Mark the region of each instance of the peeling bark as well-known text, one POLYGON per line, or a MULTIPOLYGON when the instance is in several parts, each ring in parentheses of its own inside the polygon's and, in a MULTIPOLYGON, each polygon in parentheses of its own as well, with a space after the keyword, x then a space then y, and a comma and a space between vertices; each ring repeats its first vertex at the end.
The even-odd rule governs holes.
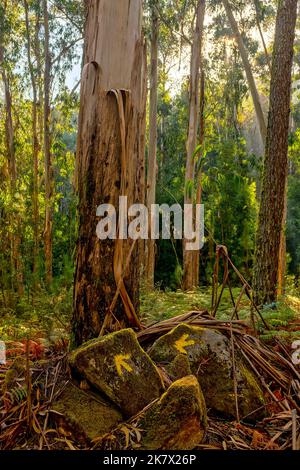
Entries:
POLYGON ((118 241, 110 240, 100 241, 96 235, 96 227, 99 220, 96 216, 96 209, 100 204, 107 203, 118 208, 119 195, 128 195, 128 206, 134 203, 144 203, 144 149, 145 143, 146 69, 144 43, 141 30, 141 18, 142 0, 93 0, 87 3, 87 16, 85 32, 85 46, 84 67, 82 75, 78 140, 77 145, 77 179, 79 198, 79 236, 77 244, 77 257, 74 288, 73 331, 75 344, 79 344, 91 338, 98 336, 100 332, 111 331, 127 326, 137 326, 128 319, 128 306, 124 302, 124 297, 117 293, 115 264, 118 260, 123 271, 129 258, 128 267, 124 273, 124 286, 136 313, 139 308, 140 243, 133 244, 133 240, 123 240, 120 260, 115 259, 116 250, 121 250, 118 241), (125 132, 123 137, 120 131, 120 111, 116 97, 118 90, 121 95, 121 101, 124 105, 125 132), (121 194, 124 183, 124 173, 121 161, 125 157, 126 170, 126 194, 121 194), (123 141, 126 146, 126 152, 121 151, 123 141))

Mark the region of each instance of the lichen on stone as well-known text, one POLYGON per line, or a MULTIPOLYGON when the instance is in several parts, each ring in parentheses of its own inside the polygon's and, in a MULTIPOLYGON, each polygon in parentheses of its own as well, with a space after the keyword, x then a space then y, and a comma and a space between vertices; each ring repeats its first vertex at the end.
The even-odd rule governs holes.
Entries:
POLYGON ((70 381, 64 389, 59 397, 52 405, 52 410, 63 416, 55 415, 51 416, 65 426, 79 442, 84 443, 91 441, 106 434, 119 423, 123 421, 123 417, 116 407, 102 397, 94 395, 91 391, 87 392, 80 389, 70 381))
POLYGON ((124 329, 89 342, 83 345, 72 353, 69 360, 71 367, 75 370, 96 388, 119 406, 126 417, 132 416, 142 409, 149 403, 160 396, 164 389, 161 378, 156 366, 145 351, 141 347, 138 342, 135 334, 132 329, 124 329))
POLYGON ((191 371, 197 378, 201 387, 208 407, 225 417, 236 418, 235 379, 237 386, 237 395, 240 417, 252 414, 254 410, 260 409, 260 417, 263 417, 264 407, 264 400, 262 392, 256 378, 248 368, 239 352, 235 350, 235 378, 234 373, 231 344, 228 338, 218 331, 207 328, 201 328, 182 323, 157 340, 148 351, 151 358, 156 362, 164 366, 166 370, 172 370, 174 361, 178 355, 178 344, 189 362, 191 371))
POLYGON ((202 392, 195 376, 187 376, 174 382, 158 401, 153 404, 146 412, 138 426, 143 430, 141 445, 141 449, 153 450, 158 449, 187 450, 192 449, 203 440, 207 426, 207 422, 206 407, 202 392))

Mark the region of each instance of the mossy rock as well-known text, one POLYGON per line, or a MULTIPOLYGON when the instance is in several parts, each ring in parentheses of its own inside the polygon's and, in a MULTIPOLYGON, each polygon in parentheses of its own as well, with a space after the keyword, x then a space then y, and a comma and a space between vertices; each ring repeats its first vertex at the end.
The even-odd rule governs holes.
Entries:
POLYGON ((195 376, 187 376, 174 382, 158 401, 156 402, 146 411, 144 416, 139 423, 139 428, 142 429, 141 449, 146 450, 188 450, 192 449, 203 440, 207 427, 207 419, 205 402, 198 382, 195 376))
POLYGON ((177 355, 176 355, 173 361, 165 367, 166 370, 171 380, 174 381, 192 374, 192 373, 189 360, 186 354, 179 354, 177 355))
POLYGON ((66 432, 70 432, 77 441, 83 444, 88 443, 94 439, 102 436, 109 432, 123 420, 122 415, 116 407, 103 398, 97 397, 91 392, 87 392, 80 389, 70 381, 59 397, 52 405, 52 410, 57 412, 64 416, 53 414, 53 417, 66 432))
MULTIPOLYGON (((148 352, 152 359, 166 368, 171 367, 178 355, 184 354, 189 361, 192 373, 197 377, 205 398, 207 407, 227 418, 236 418, 234 379, 231 344, 227 337, 215 330, 191 326, 186 324, 181 324, 165 335, 159 338, 152 346, 148 352)), ((240 418, 250 415, 252 420, 264 418, 264 396, 255 376, 248 368, 239 352, 235 350, 237 389, 238 403, 240 418)))
POLYGON ((152 401, 160 396, 163 391, 163 384, 159 373, 155 365, 150 358, 138 343, 135 333, 130 329, 124 329, 101 338, 89 341, 73 352, 70 357, 70 364, 72 368, 76 369, 79 374, 85 378, 97 389, 103 393, 119 406, 126 417, 131 417, 141 410, 152 401))

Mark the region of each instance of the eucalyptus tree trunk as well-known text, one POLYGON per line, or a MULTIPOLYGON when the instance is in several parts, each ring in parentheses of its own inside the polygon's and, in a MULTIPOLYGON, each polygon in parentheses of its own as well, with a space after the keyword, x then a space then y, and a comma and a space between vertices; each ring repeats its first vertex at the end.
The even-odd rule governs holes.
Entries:
POLYGON ((270 74, 271 74, 271 61, 270 56, 268 52, 266 44, 261 26, 260 19, 260 10, 261 12, 260 0, 254 0, 254 2, 256 13, 256 22, 257 26, 261 39, 266 59, 270 74))
POLYGON ((38 133, 38 89, 37 78, 33 64, 32 56, 31 52, 32 48, 32 44, 30 30, 29 9, 28 2, 25 0, 24 1, 27 47, 27 57, 32 89, 33 98, 32 99, 32 143, 33 165, 33 187, 32 196, 33 214, 32 221, 33 225, 34 241, 33 252, 32 256, 33 264, 34 284, 36 285, 36 278, 39 250, 39 212, 38 195, 39 191, 38 184, 39 186, 38 176, 39 154, 40 147, 38 133))
POLYGON ((275 301, 277 297, 278 269, 285 208, 285 194, 288 169, 288 140, 291 88, 291 78, 295 29, 297 10, 297 0, 279 0, 277 16, 273 54, 270 95, 270 104, 263 179, 258 228, 257 233, 254 273, 254 287, 257 303, 261 304, 275 301))
MULTIPOLYGON (((5 73, 3 73, 3 79, 5 96, 6 112, 5 126, 6 134, 6 145, 8 158, 10 181, 10 188, 11 200, 14 201, 17 187, 17 175, 14 136, 14 129, 12 115, 12 98, 8 79, 5 73)), ((11 245, 12 287, 16 286, 17 291, 20 296, 24 293, 23 276, 23 265, 20 251, 21 249, 21 223, 20 216, 17 212, 13 217, 10 224, 12 229, 11 240, 11 245)))
MULTIPOLYGON (((204 114, 205 108, 205 75, 204 71, 203 64, 201 64, 200 87, 200 111, 199 134, 199 141, 200 149, 198 157, 198 164, 196 170, 196 204, 201 204, 202 198, 202 161, 204 153, 203 150, 205 134, 205 118, 204 114)), ((200 250, 194 250, 193 271, 193 275, 194 279, 193 282, 194 286, 199 286, 200 262, 200 250)))
MULTIPOLYGON (((188 136, 186 146, 187 155, 186 162, 185 180, 184 201, 185 204, 194 204, 194 191, 195 161, 193 157, 197 144, 197 137, 199 121, 199 90, 200 68, 203 33, 203 28, 205 12, 205 0, 199 0, 197 5, 196 20, 192 45, 190 71, 189 109, 189 117, 188 136)), ((183 240, 183 266, 184 270, 183 277, 183 289, 187 290, 194 286, 194 255, 193 251, 186 250, 186 246, 187 240, 183 240)))
POLYGON ((45 62, 44 71, 44 114, 43 118, 44 124, 44 159, 45 181, 45 215, 44 238, 45 275, 47 286, 51 284, 53 278, 52 271, 52 257, 53 259, 52 249, 53 239, 52 241, 53 223, 53 174, 51 148, 50 123, 50 114, 51 116, 50 104, 51 60, 49 46, 49 21, 48 2, 47 0, 43 0, 44 33, 45 37, 44 52, 44 58, 45 62))
MULTIPOLYGON (((145 50, 141 27, 142 0, 92 0, 86 3, 87 15, 85 31, 84 64, 81 86, 79 128, 77 146, 77 180, 79 200, 79 236, 77 244, 77 256, 74 289, 73 332, 75 344, 79 344, 100 334, 127 326, 139 328, 140 323, 138 316, 139 305, 140 243, 129 239, 101 240, 97 238, 96 229, 99 219, 96 215, 97 207, 102 204, 112 204, 115 208, 119 208, 119 196, 128 196, 128 205, 145 202, 144 166, 146 90, 146 75, 145 50)), ((121 228, 118 222, 118 235, 121 228)))
POLYGON ((238 25, 233 14, 229 0, 222 0, 225 8, 226 12, 231 28, 236 40, 243 63, 247 79, 248 84, 251 94, 254 106, 263 145, 265 145, 267 130, 266 123, 261 104, 259 96, 254 77, 252 71, 248 56, 248 53, 244 44, 244 42, 239 30, 238 25))
MULTIPOLYGON (((147 201, 148 213, 150 214, 152 204, 155 204, 156 196, 156 185, 157 163, 157 115, 158 93, 158 48, 159 22, 158 13, 156 7, 156 3, 154 3, 152 7, 152 21, 151 44, 151 56, 150 79, 150 98, 149 121, 149 137, 148 156, 147 179, 147 201)), ((155 256, 155 240, 152 240, 150 236, 147 245, 145 267, 145 275, 147 287, 153 290, 154 286, 155 256)))
MULTIPOLYGON (((5 67, 4 60, 4 51, 2 43, 2 32, 0 32, 0 70, 4 87, 5 107, 5 142, 7 154, 9 177, 9 185, 10 197, 12 204, 15 200, 17 187, 17 173, 15 147, 15 133, 13 120, 12 99, 10 80, 5 67)), ((10 240, 11 287, 16 290, 20 296, 24 293, 23 274, 23 265, 20 251, 21 249, 21 221, 19 213, 13 213, 10 222, 10 226, 12 231, 9 236, 10 240)))

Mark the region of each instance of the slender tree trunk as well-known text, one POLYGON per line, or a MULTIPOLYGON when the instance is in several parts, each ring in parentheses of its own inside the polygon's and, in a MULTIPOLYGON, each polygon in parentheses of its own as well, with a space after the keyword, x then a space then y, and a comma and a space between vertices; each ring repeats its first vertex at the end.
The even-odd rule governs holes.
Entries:
MULTIPOLYGON (((147 201, 148 213, 151 214, 151 205, 155 204, 156 196, 156 184, 157 162, 157 114, 158 92, 158 48, 159 20, 155 3, 152 8, 152 24, 151 47, 150 89, 150 99, 149 122, 149 137, 148 160, 147 185, 147 201)), ((146 265, 146 279, 147 285, 150 289, 154 288, 155 254, 155 240, 152 240, 150 236, 147 245, 145 267, 146 265)))
MULTIPOLYGON (((79 206, 79 232, 74 290, 73 330, 75 343, 79 344, 102 333, 128 326, 138 327, 140 258, 139 253, 139 244, 131 240, 99 240, 96 235, 96 229, 99 219, 96 215, 97 206, 104 203, 119 207, 119 196, 127 196, 129 205, 144 202, 144 150, 145 139, 146 77, 145 49, 141 29, 142 0, 91 0, 87 5, 87 19, 85 33, 85 56, 81 87, 81 99, 77 148, 77 159, 79 206)), ((120 229, 119 222, 117 228, 118 234, 120 229)))
POLYGON ((39 149, 38 126, 37 90, 36 74, 35 73, 32 61, 31 52, 30 25, 29 19, 28 2, 25 0, 24 2, 26 27, 27 47, 27 56, 33 94, 32 107, 32 124, 33 168, 33 191, 32 195, 33 213, 32 223, 33 223, 34 240, 33 255, 32 257, 33 263, 34 284, 36 288, 37 279, 36 278, 38 258, 39 248, 39 239, 38 241, 39 231, 38 227, 39 223, 38 187, 38 171, 39 149))
POLYGON ((51 62, 49 46, 49 23, 48 2, 47 0, 43 0, 44 31, 45 37, 44 58, 45 58, 44 81, 44 157, 45 179, 45 215, 44 238, 45 273, 46 283, 49 287, 52 281, 52 236, 53 214, 53 175, 52 164, 51 147, 50 124, 50 82, 51 62))
MULTIPOLYGON (((280 250, 278 272, 278 295, 283 295, 285 292, 285 286, 287 265, 286 254, 286 224, 287 220, 288 200, 288 178, 287 176, 286 183, 284 199, 284 209, 283 216, 281 237, 280 244, 280 250)), ((293 116, 290 114, 289 132, 292 132, 296 130, 293 121, 293 116)))
POLYGON ((256 13, 256 22, 257 26, 261 39, 265 55, 270 74, 271 74, 271 61, 270 56, 268 52, 262 29, 261 27, 260 18, 260 1, 258 0, 254 0, 254 2, 256 13))
MULTIPOLYGON (((2 44, 0 44, 0 63, 2 79, 4 87, 5 105, 5 137, 7 153, 10 182, 10 197, 13 202, 15 199, 17 184, 17 174, 15 148, 15 136, 12 111, 12 98, 9 80, 3 63, 4 52, 2 44)), ((10 221, 10 225, 12 229, 11 239, 10 243, 11 247, 11 285, 14 290, 16 285, 17 291, 20 296, 24 294, 23 273, 23 265, 20 251, 21 247, 21 221, 19 213, 14 213, 10 221)), ((1 34, 0 35, 0 42, 2 41, 1 34)))
MULTIPOLYGON (((202 165, 203 151, 205 131, 205 120, 204 116, 205 104, 205 76, 204 71, 203 64, 201 64, 200 89, 200 115, 199 138, 199 145, 201 146, 198 158, 200 163, 197 165, 196 178, 196 204, 201 204, 202 196, 202 165)), ((200 256, 200 250, 194 250, 194 263, 193 272, 194 280, 193 282, 194 286, 199 286, 200 256)))
POLYGON ((282 228, 280 242, 279 254, 278 275, 278 288, 277 293, 279 296, 284 294, 285 290, 285 286, 286 264, 287 266, 286 259, 286 236, 285 232, 286 228, 287 210, 287 204, 288 200, 287 195, 288 187, 288 177, 286 180, 284 199, 284 207, 282 224, 282 228))
POLYGON ((229 22, 233 33, 237 42, 239 50, 243 63, 247 79, 253 102, 261 136, 263 144, 265 145, 267 130, 265 119, 256 85, 249 60, 247 51, 245 47, 243 39, 239 31, 238 25, 234 17, 230 4, 228 0, 222 0, 224 5, 229 22))
POLYGON ((284 205, 288 165, 288 139, 291 87, 291 77, 297 6, 297 0, 280 0, 278 5, 273 56, 270 95, 270 104, 262 189, 256 245, 254 276, 254 287, 256 294, 256 301, 260 304, 276 300, 277 296, 278 270, 279 263, 280 243, 283 227, 284 205))
MULTIPOLYGON (((43 141, 44 121, 43 117, 44 111, 43 83, 42 70, 42 63, 40 38, 42 10, 42 6, 38 3, 36 6, 36 20, 34 40, 34 53, 36 60, 36 75, 37 97, 37 119, 38 139, 41 152, 43 145, 43 141)), ((40 190, 40 185, 37 189, 40 190)))
MULTIPOLYGON (((205 0, 199 0, 197 5, 196 22, 191 54, 190 77, 189 108, 189 122, 187 143, 186 145, 187 153, 185 179, 185 183, 184 204, 194 204, 194 188, 195 162, 193 156, 197 143, 197 138, 199 119, 199 72, 201 57, 204 18, 205 14, 205 0)), ((186 240, 183 241, 183 266, 184 270, 183 279, 183 289, 187 290, 194 286, 193 261, 194 257, 194 253, 185 249, 186 245, 186 240)))

